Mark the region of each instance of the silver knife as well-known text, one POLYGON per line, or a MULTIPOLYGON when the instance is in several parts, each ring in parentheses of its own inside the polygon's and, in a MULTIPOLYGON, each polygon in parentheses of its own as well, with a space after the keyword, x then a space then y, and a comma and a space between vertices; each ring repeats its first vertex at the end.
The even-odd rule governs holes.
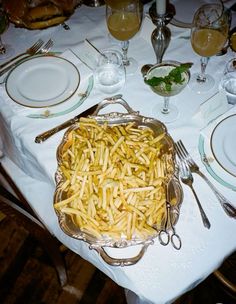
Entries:
POLYGON ((92 114, 97 108, 98 106, 98 104, 95 105, 89 108, 73 118, 43 133, 35 137, 35 143, 41 143, 46 140, 53 135, 58 132, 72 125, 77 122, 78 122, 81 117, 85 117, 92 114))

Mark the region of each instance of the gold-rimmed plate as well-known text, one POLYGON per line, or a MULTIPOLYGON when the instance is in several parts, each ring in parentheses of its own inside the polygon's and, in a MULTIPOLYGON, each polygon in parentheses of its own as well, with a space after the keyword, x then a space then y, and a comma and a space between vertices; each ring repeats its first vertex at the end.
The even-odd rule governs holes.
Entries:
POLYGON ((211 148, 213 154, 215 159, 222 168, 227 172, 232 175, 236 177, 236 144, 235 140, 236 128, 236 115, 232 115, 227 117, 218 123, 214 129, 212 133, 210 142, 211 148))
POLYGON ((15 102, 27 107, 38 108, 54 106, 67 100, 74 94, 78 87, 80 82, 80 75, 78 70, 74 64, 64 58, 56 56, 41 56, 37 57, 33 57, 16 66, 9 74, 6 81, 6 89, 7 93, 15 102))

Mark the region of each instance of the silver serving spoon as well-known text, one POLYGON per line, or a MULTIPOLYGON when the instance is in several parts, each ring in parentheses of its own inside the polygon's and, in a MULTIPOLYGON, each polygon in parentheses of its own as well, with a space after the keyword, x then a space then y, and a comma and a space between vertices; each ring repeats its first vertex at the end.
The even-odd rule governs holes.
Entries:
POLYGON ((153 65, 154 64, 146 64, 142 66, 141 71, 143 77, 146 75, 149 70, 153 65))

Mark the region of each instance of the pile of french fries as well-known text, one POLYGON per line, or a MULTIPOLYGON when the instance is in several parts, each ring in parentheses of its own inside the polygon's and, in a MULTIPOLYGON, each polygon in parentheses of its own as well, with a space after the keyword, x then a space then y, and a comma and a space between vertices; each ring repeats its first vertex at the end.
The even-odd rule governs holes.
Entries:
POLYGON ((70 132, 62 149, 60 164, 60 169, 64 177, 60 189, 65 199, 55 202, 54 207, 60 212, 70 215, 74 223, 81 230, 99 239, 144 239, 157 234, 157 230, 161 228, 166 219, 165 190, 166 177, 163 168, 162 149, 164 133, 156 137, 150 128, 138 128, 133 122, 122 125, 110 126, 106 123, 99 125, 94 119, 86 118, 80 118, 79 127, 70 132))

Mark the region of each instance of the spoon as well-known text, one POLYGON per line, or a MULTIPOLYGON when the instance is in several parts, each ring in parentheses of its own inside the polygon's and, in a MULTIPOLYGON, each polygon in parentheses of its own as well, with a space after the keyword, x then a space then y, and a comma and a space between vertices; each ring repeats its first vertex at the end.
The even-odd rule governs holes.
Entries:
POLYGON ((147 74, 148 70, 154 65, 152 64, 147 64, 143 65, 141 69, 141 74, 142 72, 143 77, 147 74))

